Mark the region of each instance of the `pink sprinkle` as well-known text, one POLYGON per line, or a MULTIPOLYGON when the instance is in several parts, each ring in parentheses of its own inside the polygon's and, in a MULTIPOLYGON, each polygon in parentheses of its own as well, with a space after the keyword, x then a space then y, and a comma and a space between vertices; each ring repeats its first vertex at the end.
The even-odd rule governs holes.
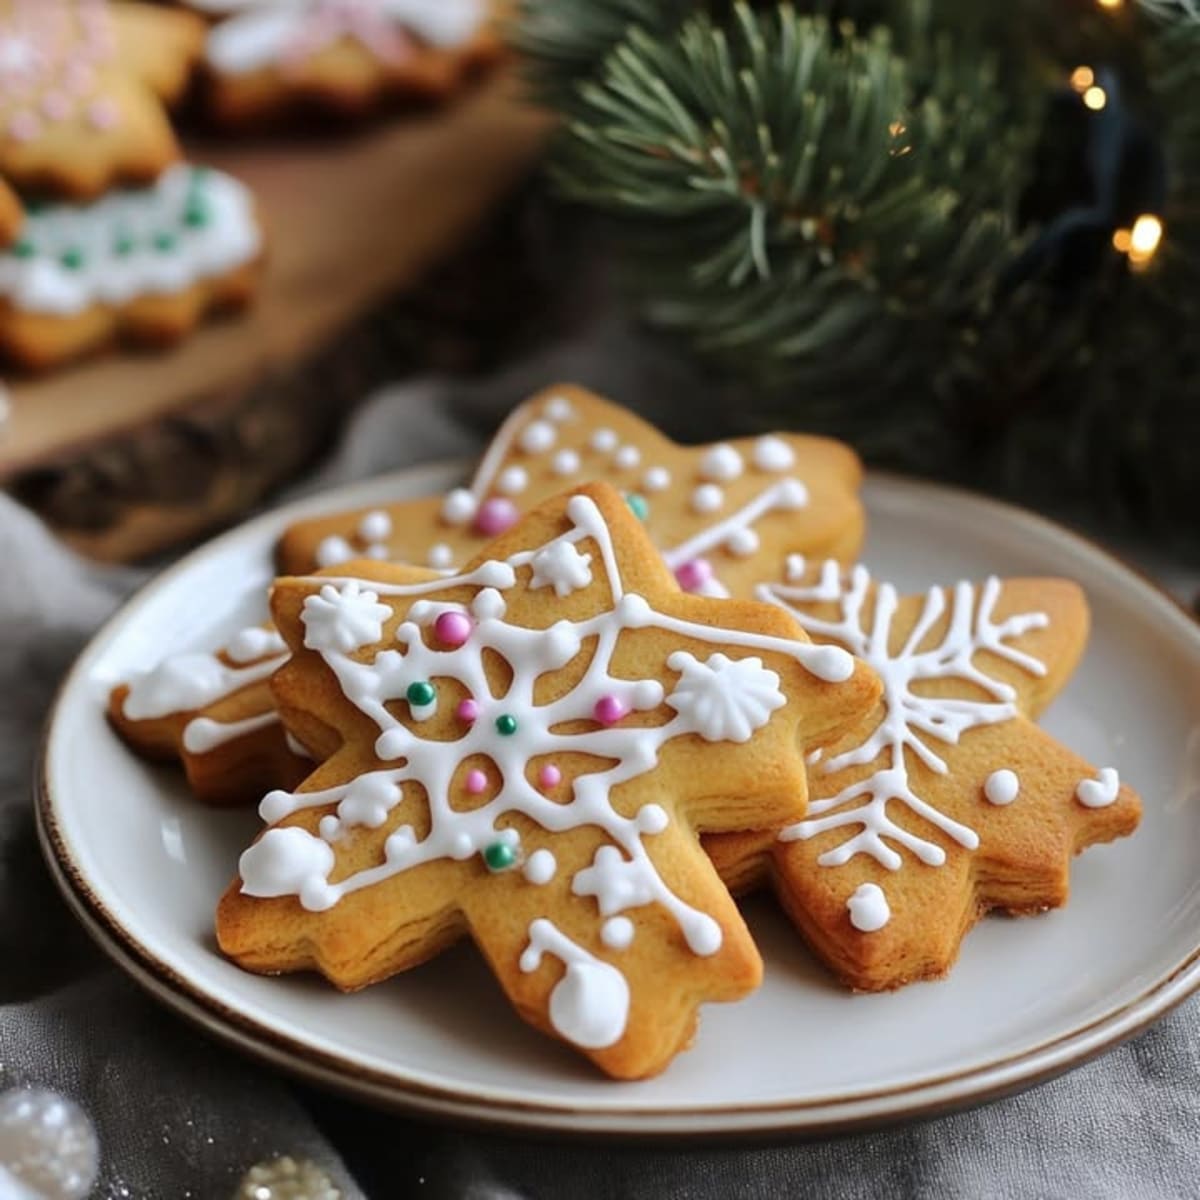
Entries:
POLYGON ((466 780, 466 790, 473 795, 477 795, 483 792, 487 785, 487 778, 483 771, 476 769, 472 769, 467 773, 466 780))
POLYGON ((629 711, 617 697, 610 694, 601 697, 596 703, 593 711, 596 720, 606 726, 618 723, 629 711))
POLYGON ((37 137, 40 132, 41 126, 36 116, 30 112, 24 111, 14 115, 9 122, 8 131, 15 140, 22 142, 28 142, 37 137))
POLYGON ((479 507, 474 523, 476 531, 487 536, 498 536, 513 526, 519 518, 519 512, 515 504, 506 498, 494 497, 486 501, 479 507))
POLYGON ((458 647, 465 643, 470 636, 472 629, 472 622, 464 613, 453 611, 446 611, 439 615, 434 624, 434 631, 437 638, 442 644, 452 647, 458 647))
POLYGON ((87 114, 89 120, 94 127, 100 130, 107 130, 116 125, 118 117, 116 107, 111 102, 104 100, 97 100, 88 107, 87 114))
POLYGON ((479 706, 477 701, 471 698, 464 698, 458 705, 456 709, 456 714, 459 719, 468 723, 472 723, 479 717, 479 706))
POLYGON ((676 580, 684 591, 691 592, 699 591, 712 577, 712 566, 704 557, 683 562, 675 571, 676 580))
POLYGON ((71 102, 65 94, 55 91, 47 93, 42 100, 42 109, 45 115, 53 121, 64 121, 71 113, 71 102))
POLYGON ((552 764, 547 764, 540 769, 538 777, 539 784, 542 788, 547 789, 555 787, 561 782, 562 776, 560 769, 556 766, 552 764))

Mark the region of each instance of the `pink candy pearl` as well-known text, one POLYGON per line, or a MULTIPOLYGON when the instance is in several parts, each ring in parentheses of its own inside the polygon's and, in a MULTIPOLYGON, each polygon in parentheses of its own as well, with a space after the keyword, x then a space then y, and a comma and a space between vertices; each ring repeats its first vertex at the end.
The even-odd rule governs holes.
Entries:
POLYGON ((16 141, 23 142, 32 140, 40 133, 40 124, 37 118, 31 113, 26 111, 18 113, 11 118, 8 129, 9 133, 16 141))
POLYGON ((63 121, 71 114, 71 103, 67 96, 59 92, 49 92, 42 99, 42 110, 47 117, 54 121, 63 121))
POLYGON ((469 698, 464 698, 458 705, 456 709, 456 714, 459 719, 465 722, 472 723, 478 718, 479 712, 479 706, 476 700, 469 698))
POLYGON ((474 524, 476 531, 487 536, 497 536, 505 532, 515 524, 519 516, 518 509, 512 501, 504 498, 495 497, 485 501, 479 508, 476 514, 474 524))
POLYGON ((465 783, 467 792, 473 795, 477 795, 483 792, 487 784, 487 778, 483 771, 476 769, 472 769, 467 774, 465 783))
POLYGON ((606 726, 614 724, 622 719, 628 711, 618 698, 612 695, 605 695, 596 702, 593 712, 596 720, 606 726))
POLYGON ((464 613, 453 611, 449 611, 439 614, 434 624, 435 635, 442 644, 452 647, 458 647, 465 643, 470 636, 472 628, 472 622, 464 613))
POLYGON ((118 115, 115 106, 104 100, 98 100, 90 105, 87 112, 88 118, 92 125, 99 130, 106 130, 111 128, 117 123, 118 115))
POLYGON ((712 579, 712 566, 706 559, 700 558, 684 562, 675 571, 676 579, 682 589, 689 592, 696 592, 712 579))
POLYGON ((552 788, 556 786, 561 782, 562 776, 560 769, 552 763, 544 766, 540 769, 538 777, 539 785, 543 788, 552 788))

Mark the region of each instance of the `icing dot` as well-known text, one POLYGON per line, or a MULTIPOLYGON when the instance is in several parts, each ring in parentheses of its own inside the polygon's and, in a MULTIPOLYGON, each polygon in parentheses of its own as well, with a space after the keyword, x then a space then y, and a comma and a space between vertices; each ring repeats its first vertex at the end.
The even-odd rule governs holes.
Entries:
POLYGON ((644 497, 637 493, 631 493, 626 496, 626 503, 631 510, 638 519, 644 521, 647 517, 649 509, 649 505, 644 497))
POLYGON ((406 697, 409 703, 415 708, 424 708, 434 703, 436 696, 436 690, 433 684, 427 681, 415 681, 410 683, 406 691, 406 697))
POLYGON ((795 461, 794 452, 787 442, 776 436, 768 435, 757 439, 753 452, 753 461, 756 468, 765 472, 781 472, 792 467, 795 461))
POLYGON ((318 824, 318 830, 321 838, 327 841, 332 841, 338 836, 341 830, 341 823, 338 817, 331 814, 327 814, 321 818, 318 824))
POLYGON ((334 535, 325 538, 317 545, 314 555, 318 566, 327 567, 338 565, 354 558, 354 551, 349 542, 341 536, 334 535))
POLYGON ((430 567, 441 570, 449 568, 453 565, 453 552, 450 546, 444 543, 437 543, 431 547, 428 553, 428 562, 430 567))
POLYGON ((694 511, 701 514, 706 514, 714 512, 720 509, 724 502, 724 494, 721 488, 711 483, 699 485, 693 492, 691 499, 691 506, 694 511))
POLYGON ((640 808, 635 819, 638 830, 642 833, 652 835, 661 833, 666 829, 669 823, 669 818, 665 809, 657 803, 648 803, 640 808))
POLYGON ((546 764, 540 770, 538 776, 538 782, 540 787, 547 789, 555 787, 561 782, 562 776, 560 769, 556 765, 550 764, 546 764))
POLYGON ((711 564, 705 559, 699 558, 684 562, 676 569, 675 574, 676 579, 682 589, 688 592, 697 592, 711 580, 713 574, 711 564))
POLYGON ((612 429, 602 428, 595 431, 592 435, 589 442, 592 449, 601 453, 608 453, 614 450, 618 443, 618 436, 612 429))
POLYGON ((670 485, 670 474, 668 470, 662 467, 651 467, 645 474, 642 481, 644 489, 650 492, 662 492, 670 485))
POLYGON ((496 718, 495 725, 497 732, 503 736, 511 736, 516 733, 518 726, 517 718, 509 714, 503 714, 496 718))
POLYGON ((746 557, 755 553, 760 548, 760 540, 755 530, 748 528, 742 528, 734 531, 724 543, 729 552, 739 557, 746 557))
POLYGON ((375 510, 364 515, 357 528, 357 533, 360 539, 367 542, 382 542, 391 536, 393 529, 392 520, 387 512, 380 510, 375 510))
POLYGON ((489 587, 479 592, 472 603, 472 610, 477 618, 482 620, 503 618, 506 610, 506 605, 503 597, 497 589, 489 587))
POLYGON ((519 518, 519 513, 512 501, 502 498, 490 498, 481 505, 475 517, 474 527, 480 533, 486 536, 498 536, 513 526, 519 518))
POLYGON ((466 488, 457 488, 447 494, 442 504, 441 517, 447 523, 455 526, 464 524, 471 520, 477 509, 477 501, 474 495, 466 488))
POLYGON ((487 777, 483 771, 478 769, 472 769, 466 774, 465 785, 467 792, 473 795, 477 795, 483 792, 487 785, 487 777))
POLYGON ((387 761, 399 758, 403 756, 407 747, 408 738, 405 730, 389 730, 380 735, 375 744, 375 753, 381 759, 387 761))
POLYGON ((545 406, 544 415, 550 420, 561 423, 570 419, 574 416, 574 411, 568 399, 561 396, 557 396, 550 399, 545 406))
POLYGON ((479 705, 477 701, 472 698, 465 698, 459 702, 456 708, 456 716, 461 720, 468 723, 472 723, 479 717, 479 705))
POLYGON ((638 466, 641 460, 640 450, 635 446, 628 444, 621 447, 614 456, 614 463, 620 469, 625 470, 632 469, 638 466))
POLYGON ((877 931, 885 926, 890 919, 890 910, 885 894, 879 886, 873 883, 863 883, 847 900, 846 905, 852 926, 860 931, 869 933, 877 931))
POLYGON ((472 629, 472 622, 466 614, 458 611, 446 611, 439 614, 434 624, 434 634, 443 645, 454 647, 462 646, 469 639, 472 629))
POLYGON ((580 455, 573 449, 563 449, 556 453, 552 461, 552 468, 555 474, 562 476, 569 476, 578 472, 580 468, 580 455))
POLYGON ((553 853, 545 849, 537 849, 527 859, 523 870, 523 874, 527 881, 538 886, 548 883, 555 875, 557 868, 557 862, 553 853))
POLYGON ((607 693, 596 702, 593 711, 596 720, 600 723, 607 726, 617 723, 627 715, 628 710, 618 697, 607 693))
POLYGON ((517 850, 506 841, 497 841, 489 844, 483 851, 483 857, 488 870, 495 873, 509 870, 517 864, 519 855, 517 850))
POLYGON ((385 544, 374 543, 366 547, 364 551, 365 557, 374 560, 386 560, 390 552, 385 544))
POLYGON ((555 444, 557 433, 553 425, 543 420, 535 420, 525 427, 519 437, 518 442, 521 449, 530 454, 545 453, 555 444))
POLYGON ((1009 769, 1001 769, 990 773, 984 785, 984 795, 988 802, 994 805, 1003 806, 1010 804, 1016 799, 1019 791, 1019 779, 1015 772, 1009 769))
POLYGON ((718 482, 729 482, 739 477, 743 470, 743 462, 741 456, 735 448, 725 442, 710 448, 701 459, 700 474, 702 478, 718 482))
POLYGON ((1089 779, 1081 781, 1076 790, 1076 798, 1087 808, 1098 808, 1110 806, 1116 799, 1119 789, 1119 776, 1115 769, 1106 767, 1100 770, 1096 779, 1089 779))
POLYGON ((785 479, 778 484, 777 501, 778 507, 786 509, 800 509, 808 504, 808 490, 801 481, 794 479, 785 479))
POLYGON ((632 943, 634 935, 634 927, 631 920, 623 916, 614 916, 605 921, 601 928, 601 939, 604 945, 612 949, 624 950, 632 943))
POLYGON ((497 480, 497 487, 500 492, 510 496, 522 493, 528 487, 528 472, 521 466, 512 466, 501 472, 497 480))

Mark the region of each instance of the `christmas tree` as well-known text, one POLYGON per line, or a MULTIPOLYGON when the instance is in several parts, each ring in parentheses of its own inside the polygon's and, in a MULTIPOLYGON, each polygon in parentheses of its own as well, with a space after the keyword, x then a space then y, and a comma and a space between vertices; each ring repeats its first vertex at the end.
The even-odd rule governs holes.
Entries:
POLYGON ((515 32, 537 95, 564 116, 549 172, 560 195, 601 215, 628 293, 648 322, 746 391, 745 424, 801 427, 850 437, 869 457, 1053 500, 1089 499, 1095 509, 1200 549, 1200 473, 1191 468, 1200 427, 1200 356, 1191 333, 1200 301, 1200 228, 1191 202, 1200 170, 1200 3, 1196 0, 1022 0, 977 5, 951 0, 840 0, 751 4, 741 0, 524 0, 515 32))

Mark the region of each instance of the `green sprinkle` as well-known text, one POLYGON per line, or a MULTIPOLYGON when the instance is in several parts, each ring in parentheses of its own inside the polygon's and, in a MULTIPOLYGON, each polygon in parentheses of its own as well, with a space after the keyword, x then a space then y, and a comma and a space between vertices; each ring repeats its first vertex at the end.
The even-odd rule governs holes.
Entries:
POLYGON ((503 714, 496 719, 495 723, 495 727, 502 736, 510 736, 517 731, 518 725, 516 718, 509 714, 503 714))
POLYGON ((114 237, 113 247, 115 254, 120 257, 125 257, 131 254, 135 247, 135 242, 133 237, 127 232, 121 232, 114 237))
POLYGON ((649 507, 648 503, 644 497, 637 493, 628 493, 625 498, 627 505, 638 519, 644 521, 648 515, 649 507))
POLYGON ((169 252, 175 249, 177 242, 176 236, 169 232, 163 232, 158 233, 154 236, 153 243, 154 247, 161 252, 169 252))
POLYGON ((15 256, 19 258, 25 259, 33 257, 37 252, 33 243, 25 238, 15 243, 11 248, 11 253, 15 256))
POLYGON ((61 255, 60 260, 63 266, 70 270, 79 270, 84 264, 84 256, 82 251, 76 247, 66 249, 61 255))
POLYGON ((187 226, 194 228, 205 227, 209 222, 210 216, 208 207, 200 197, 191 197, 184 208, 184 221, 187 226))
POLYGON ((518 857, 516 850, 506 842, 497 841, 489 844, 483 851, 483 857, 486 865, 491 872, 500 872, 510 869, 516 865, 518 857))
POLYGON ((414 708, 424 708, 434 703, 436 696, 436 690, 433 684, 427 681, 416 681, 409 685, 406 692, 407 699, 414 708))

